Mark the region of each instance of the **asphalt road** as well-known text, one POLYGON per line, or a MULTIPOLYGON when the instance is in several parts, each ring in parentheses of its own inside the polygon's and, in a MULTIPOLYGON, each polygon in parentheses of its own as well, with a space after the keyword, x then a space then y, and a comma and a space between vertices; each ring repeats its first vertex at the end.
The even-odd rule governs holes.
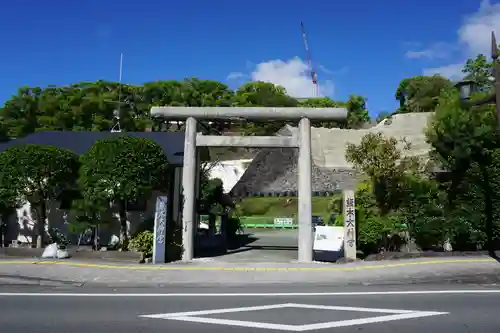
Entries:
POLYGON ((220 289, 208 288, 130 289, 117 290, 102 288, 98 289, 31 287, 0 288, 0 326, 3 332, 27 332, 46 333, 70 332, 74 333, 103 332, 175 332, 208 333, 212 332, 227 333, 237 330, 241 333, 292 331, 357 332, 383 333, 396 332, 414 333, 429 332, 452 333, 472 332, 477 333, 497 332, 500 325, 500 294, 490 287, 475 287, 483 293, 468 293, 464 292, 444 293, 437 291, 464 288, 472 290, 470 286, 458 285, 454 286, 428 285, 422 286, 388 287, 384 288, 362 287, 351 289, 312 287, 305 289, 278 287, 245 289, 231 288, 220 289), (314 295, 273 295, 273 293, 287 293, 291 292, 317 293, 314 295), (212 295, 219 292, 230 293, 247 293, 240 296, 212 295), (427 293, 414 293, 424 287, 427 293), (269 294, 247 295, 260 292, 269 294), (209 291, 212 296, 202 296, 209 291), (71 293, 64 297, 59 293, 71 293))
POLYGON ((250 234, 249 239, 252 241, 243 245, 237 250, 231 251, 226 254, 213 259, 226 262, 253 262, 257 261, 264 262, 289 262, 293 260, 297 260, 298 254, 298 230, 280 229, 245 229, 246 233, 250 234))

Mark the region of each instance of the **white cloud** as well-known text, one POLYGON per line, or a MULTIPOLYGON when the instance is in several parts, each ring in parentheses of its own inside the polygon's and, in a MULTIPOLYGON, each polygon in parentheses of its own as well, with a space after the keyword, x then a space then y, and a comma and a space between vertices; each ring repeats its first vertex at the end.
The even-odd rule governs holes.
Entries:
MULTIPOLYGON (((315 96, 315 88, 313 83, 309 74, 309 66, 299 58, 297 57, 287 61, 279 60, 273 60, 258 64, 254 69, 251 75, 253 81, 260 81, 273 83, 284 87, 289 95, 295 97, 302 98, 315 96)), ((333 94, 334 90, 333 81, 327 80, 319 83, 319 92, 320 96, 329 96, 333 94)))
POLYGON ((406 52, 406 57, 412 59, 424 58, 433 59, 440 59, 447 58, 453 50, 454 50, 455 46, 448 43, 438 42, 425 49, 417 50, 419 51, 410 50, 406 52))
POLYGON ((243 78, 247 78, 248 76, 247 74, 240 72, 232 72, 228 74, 227 79, 228 80, 234 80, 243 78))
POLYGON ((325 72, 323 73, 329 74, 331 75, 335 73, 335 71, 331 70, 326 67, 322 65, 319 65, 318 67, 320 71, 325 72))
POLYGON ((457 33, 457 41, 453 44, 449 44, 448 48, 443 47, 448 43, 437 43, 434 45, 442 45, 438 48, 433 47, 420 51, 424 57, 427 53, 431 54, 437 50, 443 51, 436 54, 444 55, 448 51, 448 55, 458 50, 462 52, 458 55, 463 59, 460 63, 456 62, 442 67, 425 69, 424 72, 428 73, 432 72, 441 74, 453 79, 454 78, 460 77, 462 68, 465 63, 466 59, 473 57, 481 53, 489 56, 491 49, 491 32, 494 31, 499 37, 500 29, 500 3, 493 4, 488 0, 483 0, 480 5, 478 11, 465 17, 463 22, 457 33))
POLYGON ((458 30, 459 42, 465 44, 469 55, 476 55, 480 53, 487 55, 489 55, 491 51, 491 32, 494 31, 497 35, 500 31, 500 3, 495 4, 491 4, 489 0, 483 0, 480 5, 479 10, 475 13, 467 17, 462 25, 458 30))
MULTIPOLYGON (((258 81, 269 82, 284 87, 289 95, 298 98, 315 97, 315 88, 312 82, 309 70, 309 66, 296 56, 295 58, 286 61, 280 60, 273 60, 265 62, 252 66, 250 77, 252 81, 258 81)), ((319 82, 319 92, 320 96, 331 96, 334 91, 334 83, 330 80, 324 80, 319 82)), ((241 78, 247 75, 243 73, 231 73, 227 78, 241 78)), ((324 72, 335 73, 321 66, 320 69, 324 72)), ((247 63, 247 67, 251 63, 247 63)))
POLYGON ((424 69, 423 74, 423 75, 428 76, 430 76, 438 74, 444 77, 446 77, 454 81, 457 81, 462 79, 464 75, 464 73, 462 73, 463 63, 455 63, 457 64, 452 64, 440 67, 434 68, 430 68, 424 69))

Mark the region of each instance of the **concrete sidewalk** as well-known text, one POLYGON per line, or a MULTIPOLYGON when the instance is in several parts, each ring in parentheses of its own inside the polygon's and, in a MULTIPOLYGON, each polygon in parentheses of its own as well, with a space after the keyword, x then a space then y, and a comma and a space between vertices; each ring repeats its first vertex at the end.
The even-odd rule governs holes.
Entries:
POLYGON ((138 287, 142 286, 155 287, 174 285, 216 285, 235 286, 267 284, 327 284, 332 285, 398 283, 412 283, 425 280, 438 280, 456 279, 462 277, 500 277, 500 262, 485 256, 435 260, 419 259, 374 262, 359 262, 343 264, 328 264, 316 263, 310 264, 288 263, 243 263, 239 264, 210 261, 199 261, 161 265, 115 264, 104 264, 80 261, 18 260, 14 261, 0 260, 0 285, 11 284, 27 284, 57 286, 62 285, 82 286, 87 285, 100 285, 110 287, 138 287))

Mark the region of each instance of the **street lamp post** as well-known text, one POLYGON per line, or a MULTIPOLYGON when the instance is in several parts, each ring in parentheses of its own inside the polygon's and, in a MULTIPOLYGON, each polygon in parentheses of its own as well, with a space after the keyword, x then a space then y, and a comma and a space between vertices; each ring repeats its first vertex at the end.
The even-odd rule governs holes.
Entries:
MULTIPOLYGON (((498 47, 496 40, 495 34, 496 33, 492 32, 491 37, 491 57, 493 61, 493 66, 494 90, 493 94, 484 99, 472 102, 472 105, 477 106, 477 105, 494 104, 496 105, 497 123, 497 129, 500 133, 500 65, 497 60, 499 56, 498 47)), ((456 84, 456 86, 460 92, 460 96, 462 100, 468 100, 472 93, 476 92, 477 90, 476 82, 472 80, 465 80, 456 84)))

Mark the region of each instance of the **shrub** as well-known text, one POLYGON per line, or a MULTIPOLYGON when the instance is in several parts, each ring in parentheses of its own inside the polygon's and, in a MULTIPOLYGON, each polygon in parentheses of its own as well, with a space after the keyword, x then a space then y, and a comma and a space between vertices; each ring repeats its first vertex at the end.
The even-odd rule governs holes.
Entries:
POLYGON ((230 240, 235 238, 237 233, 242 227, 241 223, 239 218, 235 217, 232 217, 227 219, 226 226, 226 235, 228 238, 230 240))
POLYGON ((396 215, 391 215, 387 216, 371 216, 358 222, 358 247, 366 254, 377 253, 383 249, 390 251, 398 251, 402 241, 401 237, 399 235, 401 228, 400 218, 396 215))
POLYGON ((154 236, 153 232, 149 231, 150 230, 146 230, 139 233, 134 237, 130 240, 130 247, 142 253, 142 259, 149 258, 153 255, 153 248, 154 236))
MULTIPOLYGON (((154 232, 149 230, 146 230, 139 232, 132 238, 130 243, 130 247, 136 250, 142 254, 142 262, 147 258, 151 258, 153 253, 154 236, 154 232)), ((167 241, 166 250, 167 262, 175 261, 180 259, 183 253, 182 240, 181 228, 171 228, 167 235, 166 243, 167 241)))
POLYGON ((344 225, 344 215, 342 214, 338 215, 337 216, 333 224, 333 226, 338 226, 343 227, 344 225))

